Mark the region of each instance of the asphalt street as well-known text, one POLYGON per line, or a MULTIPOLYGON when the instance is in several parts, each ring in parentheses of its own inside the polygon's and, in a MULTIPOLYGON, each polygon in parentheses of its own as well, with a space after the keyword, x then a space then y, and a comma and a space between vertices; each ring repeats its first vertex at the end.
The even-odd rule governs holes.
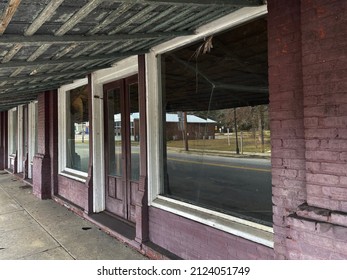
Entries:
POLYGON ((221 156, 198 155, 192 154, 168 152, 168 190, 171 196, 189 202, 199 205, 224 211, 228 213, 247 218, 265 221, 269 223, 272 223, 271 167, 270 160, 266 159, 225 157, 221 156))

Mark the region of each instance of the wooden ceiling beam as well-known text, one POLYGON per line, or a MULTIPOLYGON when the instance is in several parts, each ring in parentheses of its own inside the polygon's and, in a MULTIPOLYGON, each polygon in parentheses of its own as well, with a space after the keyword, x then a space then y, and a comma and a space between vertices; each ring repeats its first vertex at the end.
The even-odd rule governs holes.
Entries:
POLYGON ((0 83, 5 82, 12 83, 22 81, 37 79, 41 80, 49 78, 56 78, 69 75, 72 76, 82 76, 97 70, 103 69, 106 67, 92 67, 94 68, 87 67, 89 68, 84 68, 76 70, 66 71, 61 71, 45 73, 40 73, 31 75, 8 77, 0 77, 0 83))
MULTIPOLYGON (((212 5, 217 6, 232 6, 239 7, 254 6, 258 6, 264 4, 264 0, 212 0, 214 1, 208 0, 123 0, 117 2, 132 3, 150 4, 154 4, 154 3, 159 5, 163 4, 170 5, 181 5, 185 6, 189 5, 200 6, 212 5)), ((110 1, 114 2, 114 0, 107 0, 110 1)))
POLYGON ((66 80, 66 82, 60 83, 62 82, 51 83, 38 87, 34 88, 30 88, 23 90, 18 90, 19 87, 12 89, 14 90, 9 90, 5 92, 0 93, 0 99, 5 101, 2 102, 5 104, 7 102, 17 95, 25 94, 30 95, 39 93, 51 90, 59 89, 58 88, 63 85, 68 81, 68 82, 72 82, 72 80, 66 80))
POLYGON ((24 35, 26 36, 30 36, 34 34, 43 24, 53 16, 55 12, 58 8, 64 1, 65 0, 51 0, 41 12, 35 19, 29 27, 25 30, 24 35))
POLYGON ((2 35, 5 31, 16 11, 21 2, 21 0, 10 0, 2 16, 1 15, 0 26, 0 35, 2 35))
POLYGON ((92 61, 104 60, 108 61, 109 60, 114 60, 118 58, 131 56, 136 55, 143 54, 147 52, 148 51, 144 50, 142 51, 122 52, 114 53, 109 55, 87 56, 82 56, 75 58, 69 58, 53 60, 44 60, 46 59, 31 61, 11 61, 7 63, 1 64, 1 69, 11 68, 26 67, 31 67, 47 65, 69 64, 76 63, 80 63, 92 61))
POLYGON ((149 13, 152 11, 158 6, 153 4, 151 5, 150 5, 140 11, 133 16, 121 23, 122 24, 117 25, 117 27, 111 30, 108 34, 111 35, 116 33, 120 31, 124 28, 125 28, 134 22, 141 18, 143 20, 144 18, 146 22, 149 16, 150 18, 149 13))
POLYGON ((24 46, 36 45, 49 44, 58 44, 93 43, 103 43, 119 41, 136 40, 164 38, 181 36, 194 35, 194 31, 184 31, 176 32, 159 32, 135 34, 125 34, 103 35, 93 35, 89 36, 77 35, 65 35, 63 36, 45 35, 21 36, 8 34, 1 36, 0 44, 20 44, 24 46))
MULTIPOLYGON (((64 0, 52 0, 51 2, 47 4, 47 5, 35 19, 33 22, 24 33, 24 36, 31 36, 49 19, 53 16, 56 10, 61 4, 64 0)), ((24 45, 23 42, 24 37, 22 37, 22 40, 14 43, 16 45, 12 47, 12 48, 5 56, 2 60, 2 63, 5 63, 11 60, 19 51, 24 45)), ((27 39, 26 37, 25 40, 27 39)))
MULTIPOLYGON (((69 19, 53 34, 56 36, 62 36, 71 29, 91 12, 101 4, 101 3, 106 0, 90 0, 87 4, 82 7, 69 19)), ((33 61, 35 60, 49 49, 53 43, 45 43, 47 44, 43 44, 29 57, 28 61, 33 61)))
POLYGON ((22 90, 19 88, 26 88, 29 92, 33 86, 35 91, 35 87, 45 87, 49 85, 55 84, 59 84, 64 83, 62 84, 67 84, 74 80, 74 78, 73 77, 69 77, 67 78, 60 79, 56 81, 51 81, 43 82, 41 81, 33 83, 28 83, 26 82, 21 84, 11 85, 6 85, 1 87, 0 89, 0 93, 6 90, 14 90, 19 89, 20 92, 22 90))
POLYGON ((82 7, 68 20, 55 32, 56 37, 57 36, 61 36, 72 29, 75 25, 88 15, 91 12, 101 4, 105 0, 90 0, 87 4, 82 7))

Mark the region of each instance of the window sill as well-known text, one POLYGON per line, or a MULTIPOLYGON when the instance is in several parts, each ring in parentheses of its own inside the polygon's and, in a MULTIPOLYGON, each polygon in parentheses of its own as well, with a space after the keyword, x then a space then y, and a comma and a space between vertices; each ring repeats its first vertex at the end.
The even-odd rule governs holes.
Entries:
POLYGON ((68 170, 64 170, 62 171, 58 174, 68 178, 84 183, 86 182, 88 174, 83 172, 76 172, 68 170))
POLYGON ((151 204, 151 206, 164 210, 215 228, 243 238, 263 245, 268 247, 273 248, 273 228, 234 217, 189 204, 165 197, 159 195, 151 204))

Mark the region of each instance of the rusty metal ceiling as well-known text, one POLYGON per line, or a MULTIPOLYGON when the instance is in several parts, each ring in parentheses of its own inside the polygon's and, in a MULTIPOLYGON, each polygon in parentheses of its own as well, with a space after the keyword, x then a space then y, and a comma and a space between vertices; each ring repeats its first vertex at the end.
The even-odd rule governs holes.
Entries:
POLYGON ((18 105, 36 99, 38 93, 46 90, 55 89, 76 79, 84 77, 89 73, 95 70, 109 67, 115 62, 131 55, 146 53, 152 46, 178 36, 193 34, 196 28, 243 7, 261 5, 262 0, 151 0, 1 0, 0 5, 0 110, 6 110, 18 105))

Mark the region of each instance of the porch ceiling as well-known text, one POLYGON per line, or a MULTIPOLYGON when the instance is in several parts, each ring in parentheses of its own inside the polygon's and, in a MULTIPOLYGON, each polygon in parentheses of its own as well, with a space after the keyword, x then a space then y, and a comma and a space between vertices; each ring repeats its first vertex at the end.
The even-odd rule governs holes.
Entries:
POLYGON ((115 62, 131 55, 141 54, 145 53, 153 46, 177 36, 193 34, 196 28, 243 7, 248 6, 255 6, 263 4, 263 0, 121 0, 0 0, 0 111, 9 109, 20 104, 24 104, 36 99, 38 93, 43 91, 57 88, 76 79, 85 77, 90 72, 111 66, 115 62))

